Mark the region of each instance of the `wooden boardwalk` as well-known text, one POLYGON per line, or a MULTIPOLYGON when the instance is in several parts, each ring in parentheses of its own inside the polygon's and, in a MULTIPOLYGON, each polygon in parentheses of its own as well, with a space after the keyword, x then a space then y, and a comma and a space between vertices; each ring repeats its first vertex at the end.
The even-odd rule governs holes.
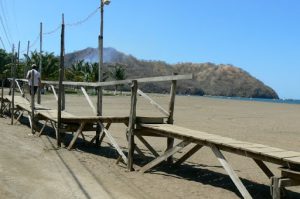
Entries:
MULTIPOLYGON (((243 197, 244 198, 252 198, 233 168, 222 153, 224 151, 239 155, 253 159, 258 166, 266 175, 270 180, 271 187, 270 188, 273 199, 279 199, 285 190, 284 187, 300 185, 300 152, 290 151, 259 144, 241 141, 234 139, 173 125, 173 120, 177 80, 188 79, 192 77, 188 75, 173 76, 149 78, 143 78, 135 80, 127 80, 108 82, 89 83, 83 82, 43 82, 51 85, 54 95, 56 95, 53 85, 75 86, 83 86, 97 88, 122 84, 131 84, 131 102, 130 113, 128 117, 108 116, 102 116, 101 108, 102 104, 97 104, 97 111, 95 108, 83 87, 81 89, 93 111, 97 116, 80 116, 71 114, 58 108, 58 110, 49 109, 38 105, 34 108, 34 114, 32 114, 32 109, 29 101, 21 97, 15 96, 14 101, 16 110, 19 114, 18 120, 24 112, 28 112, 28 116, 33 115, 36 120, 40 121, 44 121, 43 127, 38 131, 40 136, 48 122, 55 129, 58 142, 60 134, 68 132, 75 132, 72 139, 67 148, 71 149, 80 135, 85 141, 84 131, 96 131, 96 135, 89 141, 99 146, 105 135, 111 144, 117 151, 119 155, 118 163, 121 158, 127 166, 127 169, 131 171, 136 167, 133 156, 135 151, 142 157, 146 156, 135 143, 135 136, 156 158, 139 169, 140 173, 148 171, 164 161, 166 161, 171 164, 174 162, 172 156, 190 144, 195 145, 174 163, 180 165, 203 147, 209 147, 229 176, 243 197), (138 89, 138 83, 153 82, 158 81, 171 81, 170 101, 168 109, 166 110, 147 95, 138 89), (165 116, 155 118, 149 117, 140 117, 136 115, 136 107, 138 94, 145 98, 156 108, 165 116), (113 123, 123 123, 127 128, 125 133, 128 144, 127 156, 108 130, 113 123), (167 138, 167 149, 163 154, 159 154, 144 138, 146 136, 154 136, 167 138), (275 164, 280 165, 281 175, 276 177, 264 162, 269 162, 275 164), (180 140, 175 145, 175 139, 180 140)), ((7 104, 12 103, 12 96, 5 96, 1 101, 7 104)), ((59 88, 60 96, 63 89, 59 88)), ((6 110, 11 106, 5 105, 6 110)))

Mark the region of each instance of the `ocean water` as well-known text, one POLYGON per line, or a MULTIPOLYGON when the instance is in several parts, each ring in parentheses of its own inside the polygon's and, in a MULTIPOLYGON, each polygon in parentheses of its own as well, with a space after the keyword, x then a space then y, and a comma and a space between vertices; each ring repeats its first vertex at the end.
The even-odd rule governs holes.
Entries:
POLYGON ((276 103, 293 104, 299 104, 300 106, 300 100, 296 99, 272 99, 256 98, 249 98, 235 97, 231 97, 215 96, 206 96, 204 97, 215 98, 224 99, 233 100, 250 101, 264 102, 271 103, 276 103))

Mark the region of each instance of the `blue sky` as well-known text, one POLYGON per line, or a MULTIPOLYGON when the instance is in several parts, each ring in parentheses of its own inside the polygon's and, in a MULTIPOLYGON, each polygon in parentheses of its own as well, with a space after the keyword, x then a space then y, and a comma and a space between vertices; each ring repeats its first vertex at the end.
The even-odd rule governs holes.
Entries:
MULTIPOLYGON (((293 98, 300 99, 300 0, 192 0, 188 1, 174 0, 112 0, 110 5, 105 7, 104 30, 104 47, 113 47, 120 51, 134 56, 140 59, 151 60, 162 60, 168 63, 189 62, 201 63, 206 62, 232 64, 245 70, 275 90, 281 98, 293 98)), ((6 30, 6 34, 1 23, 0 36, 7 51, 12 50, 9 44, 21 42, 21 51, 25 51, 29 39, 32 46, 31 50, 39 49, 39 42, 32 43, 38 38, 40 22, 43 22, 43 33, 49 33, 60 25, 63 12, 66 24, 72 24, 85 18, 99 7, 100 0, 25 0, 0 0, 0 15, 6 30)), ((74 26, 66 25, 66 53, 90 47, 97 47, 100 25, 100 15, 99 11, 82 24, 74 26)), ((44 34, 43 41, 43 50, 59 54, 60 44, 60 29, 50 34, 44 34)))

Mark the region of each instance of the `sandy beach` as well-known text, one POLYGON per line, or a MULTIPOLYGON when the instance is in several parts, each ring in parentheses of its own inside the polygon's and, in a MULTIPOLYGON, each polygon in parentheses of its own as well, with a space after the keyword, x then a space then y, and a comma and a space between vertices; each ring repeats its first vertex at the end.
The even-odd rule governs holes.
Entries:
MULTIPOLYGON (((100 149, 88 145, 81 140, 77 142, 74 150, 70 151, 64 148, 56 150, 53 131, 49 129, 47 134, 37 137, 30 135, 31 130, 26 124, 26 118, 23 124, 10 125, 10 117, 0 118, 0 198, 123 198, 187 198, 191 199, 202 198, 241 198, 240 194, 209 148, 204 147, 182 165, 176 168, 164 165, 155 168, 148 173, 128 172, 123 164, 116 164, 117 154, 105 137, 100 149)), ((263 102, 231 100, 189 96, 176 96, 175 107, 174 124, 192 129, 229 137, 239 140, 257 143, 299 152, 300 134, 300 105, 268 103, 263 102)), ((253 198, 270 198, 269 189, 269 180, 252 159, 224 152, 224 154, 249 191, 253 198)), ((129 116, 130 96, 104 96, 103 115, 129 116)), ((82 95, 66 95, 66 110, 77 115, 92 115, 92 110, 82 95)), ((142 97, 138 97, 137 116, 161 116, 160 112, 157 110, 142 97)), ((126 126, 113 124, 110 131, 123 150, 127 150, 127 144, 125 136, 126 126)), ((146 138, 160 154, 166 147, 166 138, 151 138, 146 138)), ((154 94, 150 96, 167 109, 170 96, 154 94)), ((42 96, 42 102, 44 106, 56 108, 56 102, 51 94, 42 96)), ((300 187, 288 188, 288 194, 290 198, 300 198, 300 187)), ((268 164, 267 164, 275 174, 279 174, 278 165, 268 164)), ((137 145, 150 157, 150 153, 142 144, 137 141, 137 145)), ((94 134, 90 132, 86 134, 87 139, 91 139, 94 134)), ((93 102, 96 103, 96 97, 92 97, 93 102)), ((174 158, 178 158, 180 154, 176 154, 174 158)), ((139 164, 146 164, 141 160, 139 164)))

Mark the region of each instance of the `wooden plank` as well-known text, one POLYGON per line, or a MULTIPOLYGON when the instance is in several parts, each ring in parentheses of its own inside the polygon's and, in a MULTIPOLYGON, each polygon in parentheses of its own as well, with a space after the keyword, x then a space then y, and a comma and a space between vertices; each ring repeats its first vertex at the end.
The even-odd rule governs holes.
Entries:
POLYGON ((80 125, 80 126, 76 132, 68 147, 67 146, 68 151, 69 149, 70 151, 73 146, 79 135, 80 134, 81 134, 83 129, 85 125, 85 122, 82 122, 80 125))
POLYGON ((172 148, 166 151, 165 152, 164 154, 158 157, 149 163, 144 166, 140 169, 140 172, 144 173, 145 172, 159 164, 165 160, 167 160, 167 158, 171 156, 177 152, 179 151, 190 143, 189 141, 182 141, 176 145, 172 148))
POLYGON ((300 157, 293 157, 289 158, 283 158, 284 161, 286 161, 300 165, 300 157))
POLYGON ((88 103, 92 109, 93 113, 96 114, 97 114, 96 108, 94 106, 86 91, 82 86, 81 89, 85 97, 88 102, 88 103))
POLYGON ((180 165, 181 164, 194 154, 203 147, 203 145, 199 145, 197 144, 192 148, 185 154, 179 159, 175 162, 176 165, 180 165))
POLYGON ((270 178, 274 176, 273 172, 265 165, 263 161, 255 159, 253 159, 255 162, 266 175, 269 179, 270 178))
POLYGON ((276 148, 267 146, 263 148, 246 148, 247 151, 250 151, 256 153, 265 154, 271 152, 282 152, 285 150, 278 148, 276 148))
POLYGON ((139 89, 137 90, 138 94, 139 94, 150 102, 150 104, 151 104, 155 107, 162 113, 166 116, 169 116, 169 112, 165 110, 165 109, 152 99, 146 94, 142 91, 139 89))
POLYGON ((215 145, 211 145, 211 148, 213 152, 221 164, 228 174, 243 197, 243 198, 250 199, 252 198, 250 194, 245 187, 237 175, 234 171, 231 166, 227 161, 221 152, 215 145))
POLYGON ((160 156, 159 155, 155 150, 142 136, 138 135, 135 136, 147 147, 147 149, 156 157, 160 156))
POLYGON ((296 157, 300 157, 300 153, 299 152, 289 151, 282 151, 278 152, 269 152, 263 153, 264 155, 272 157, 281 159, 286 158, 296 157))

